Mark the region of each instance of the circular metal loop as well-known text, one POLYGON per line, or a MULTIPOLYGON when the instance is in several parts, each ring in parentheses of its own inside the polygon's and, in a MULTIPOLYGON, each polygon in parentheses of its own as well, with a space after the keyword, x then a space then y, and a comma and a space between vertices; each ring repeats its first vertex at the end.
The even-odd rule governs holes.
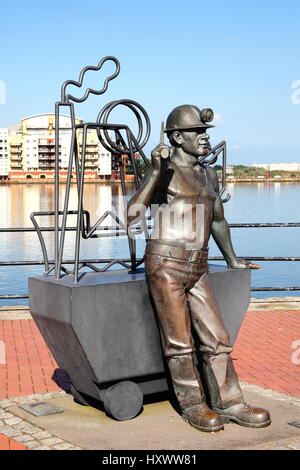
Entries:
MULTIPOLYGON (((104 106, 99 113, 97 119, 97 123, 102 124, 108 124, 108 119, 111 111, 119 105, 125 106, 133 112, 137 120, 138 126, 138 133, 136 137, 131 133, 130 129, 126 126, 123 127, 130 132, 134 140, 132 143, 132 151, 137 152, 139 148, 143 148, 149 139, 151 128, 150 120, 148 115, 144 108, 138 103, 132 100, 126 99, 113 101, 104 106), (142 117, 144 118, 145 124, 144 126, 142 117)), ((113 141, 110 135, 108 129, 97 129, 98 137, 101 143, 108 151, 121 154, 127 154, 131 153, 130 145, 124 141, 124 145, 120 145, 113 141)))

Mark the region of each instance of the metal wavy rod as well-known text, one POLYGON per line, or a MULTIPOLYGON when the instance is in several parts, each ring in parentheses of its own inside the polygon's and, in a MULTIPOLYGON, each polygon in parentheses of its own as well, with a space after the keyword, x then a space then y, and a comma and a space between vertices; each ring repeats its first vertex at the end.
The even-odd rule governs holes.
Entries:
POLYGON ((103 94, 107 90, 109 82, 119 75, 120 69, 120 63, 115 57, 111 56, 106 56, 100 60, 97 66, 87 66, 82 69, 79 76, 79 80, 77 82, 73 80, 69 80, 64 82, 61 88, 61 101, 66 102, 71 99, 73 101, 78 102, 84 102, 88 97, 90 93, 94 94, 99 95, 103 94), (82 98, 77 98, 65 93, 66 87, 69 85, 74 85, 80 88, 82 87, 84 76, 86 72, 90 70, 95 71, 100 70, 103 64, 109 60, 114 62, 116 66, 116 70, 113 74, 106 78, 102 90, 96 90, 88 88, 82 98))
MULTIPOLYGON (((205 163, 209 165, 214 164, 217 160, 218 156, 221 152, 223 153, 222 158, 222 185, 220 191, 220 195, 221 195, 225 192, 226 188, 226 176, 227 154, 227 150, 226 141, 223 140, 218 144, 214 147, 210 149, 204 161, 205 163), (207 160, 207 157, 212 154, 213 156, 211 159, 207 160)), ((224 203, 228 201, 231 197, 230 194, 227 194, 226 198, 222 199, 224 203)))
POLYGON ((109 269, 109 268, 115 264, 119 264, 128 269, 131 267, 129 263, 128 265, 126 262, 119 260, 116 261, 112 260, 111 262, 107 264, 107 266, 100 268, 95 267, 93 264, 89 263, 85 263, 84 262, 83 267, 88 267, 93 270, 97 272, 104 272, 109 269))
MULTIPOLYGON (((129 247, 130 258, 131 268, 133 265, 133 263, 136 263, 136 257, 137 256, 133 257, 133 254, 135 250, 135 243, 133 243, 133 240, 129 237, 128 236, 128 229, 126 225, 126 232, 122 232, 122 236, 123 234, 127 236, 128 247, 129 247)), ((127 195, 127 191, 125 181, 124 169, 123 166, 122 161, 120 161, 120 170, 121 182, 123 198, 126 199, 127 195)), ((117 233, 121 235, 119 232, 117 233)))
MULTIPOLYGON (((48 216, 55 215, 55 212, 51 211, 42 211, 38 212, 35 212, 31 213, 30 218, 34 226, 34 231, 36 231, 37 235, 38 235, 42 250, 42 252, 44 260, 45 267, 45 271, 48 275, 53 269, 52 267, 50 270, 49 265, 48 256, 46 246, 43 235, 42 236, 42 231, 46 231, 47 230, 42 230, 35 219, 35 217, 42 216, 48 216)), ((59 227, 53 227, 55 228, 50 227, 47 231, 54 231, 58 230, 59 231, 63 229, 59 227)), ((77 214, 77 211, 68 211, 68 214, 77 214)), ((58 215, 62 215, 64 211, 58 211, 58 215)), ((72 230, 77 228, 68 228, 68 230, 72 230)), ((84 211, 85 214, 88 211, 84 211)))
MULTIPOLYGON (((129 129, 130 135, 130 136, 136 148, 144 160, 144 162, 147 162, 148 167, 150 167, 150 163, 146 158, 137 140, 130 130, 129 129)), ((136 227, 140 234, 142 230, 145 234, 145 238, 149 238, 148 226, 147 225, 146 218, 144 215, 141 221, 142 227, 140 228, 136 227)), ((140 186, 140 182, 138 179, 137 171, 136 166, 134 161, 134 166, 136 170, 135 172, 137 176, 136 177, 138 182, 138 186, 138 190, 140 186)), ((150 216, 149 219, 147 217, 147 220, 152 220, 150 216)), ((134 160, 134 156, 133 155, 133 160, 134 160)))
POLYGON ((87 125, 89 129, 93 129, 98 130, 96 129, 116 130, 126 130, 127 126, 123 124, 115 124, 101 123, 89 122, 85 122, 87 123, 76 124, 75 126, 76 130, 84 129, 87 125))
POLYGON ((55 226, 54 245, 55 267, 55 276, 57 276, 58 257, 59 237, 59 229, 58 231, 59 223, 59 108, 61 104, 57 102, 55 105, 55 192, 54 196, 55 216, 55 226))
MULTIPOLYGON (((86 239, 91 238, 96 230, 101 228, 100 224, 101 224, 103 220, 110 215, 119 225, 119 227, 117 226, 116 225, 115 229, 120 230, 125 230, 125 235, 127 229, 126 225, 111 211, 106 211, 94 225, 85 236, 86 239)), ((110 236, 114 236, 114 234, 107 234, 107 236, 112 235, 110 236)), ((109 230, 108 229, 105 229, 105 230, 109 230)), ((112 230, 113 229, 109 229, 110 230, 112 230)))
POLYGON ((77 145, 76 139, 75 120, 75 114, 73 102, 70 106, 71 121, 72 127, 72 131, 70 147, 69 160, 67 178, 65 196, 63 214, 61 229, 60 243, 59 248, 58 254, 58 258, 56 270, 56 278, 58 279, 60 278, 61 266, 62 259, 64 247, 66 227, 70 191, 72 171, 74 154, 74 146, 77 145))
POLYGON ((131 133, 132 140, 134 144, 141 156, 144 162, 148 168, 151 166, 149 159, 147 159, 142 149, 134 135, 131 133))
POLYGON ((42 251, 44 262, 45 267, 45 271, 49 271, 49 263, 47 251, 46 246, 44 239, 44 238, 35 219, 35 213, 30 214, 30 218, 33 224, 39 239, 42 251))
MULTIPOLYGON (((148 140, 150 133, 151 126, 150 122, 149 117, 144 108, 138 103, 132 100, 126 99, 112 101, 105 105, 99 113, 97 118, 97 122, 102 124, 106 124, 110 113, 115 108, 119 105, 123 105, 127 107, 134 113, 136 118, 138 122, 138 133, 137 140, 140 141, 143 135, 143 123, 140 112, 144 116, 146 127, 146 131, 145 136, 143 140, 140 145, 142 148, 148 140)), ((104 128, 104 135, 108 145, 118 153, 125 153, 129 152, 129 147, 125 143, 120 147, 117 143, 112 141, 106 130, 104 128)), ((100 131, 100 140, 102 139, 100 131)))
POLYGON ((77 223, 76 231, 75 250, 75 258, 74 275, 73 282, 76 283, 78 282, 79 258, 80 246, 80 234, 82 226, 82 221, 83 199, 84 172, 86 153, 86 148, 87 136, 88 124, 83 125, 82 151, 81 160, 80 176, 79 189, 78 206, 77 223))
MULTIPOLYGON (((128 129, 127 127, 126 132, 129 148, 129 155, 131 160, 131 164, 133 168, 134 175, 134 179, 136 190, 138 190, 140 186, 139 183, 138 177, 137 170, 134 159, 134 150, 132 144, 132 134, 129 128, 128 129)), ((128 237, 128 243, 130 252, 131 262, 131 270, 134 272, 136 269, 136 240, 131 238, 132 237, 128 237)), ((126 226, 126 230, 128 234, 128 229, 126 226)))
MULTIPOLYGON (((130 155, 133 169, 136 188, 137 190, 140 188, 140 184, 139 177, 136 165, 134 153, 134 148, 131 142, 133 142, 137 151, 142 155, 143 155, 142 149, 138 141, 133 134, 129 128, 127 132, 128 144, 129 142, 130 155)), ((136 258, 136 240, 133 241, 129 236, 128 240, 132 261, 131 265, 133 272, 139 264, 136 258)), ((149 238, 148 228, 147 223, 145 217, 143 217, 141 223, 142 227, 136 229, 139 233, 144 232, 146 237, 149 238)))
POLYGON ((130 158, 133 171, 134 175, 134 179, 136 190, 137 190, 140 188, 139 177, 137 170, 134 153, 134 149, 132 143, 132 139, 133 135, 129 128, 127 128, 126 131, 127 138, 128 140, 129 152, 128 157, 130 158))

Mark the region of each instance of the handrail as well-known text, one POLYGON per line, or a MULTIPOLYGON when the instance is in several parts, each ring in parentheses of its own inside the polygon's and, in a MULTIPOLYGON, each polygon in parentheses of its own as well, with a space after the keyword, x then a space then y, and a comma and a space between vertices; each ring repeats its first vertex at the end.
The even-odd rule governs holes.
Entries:
MULTIPOLYGON (((119 264, 127 269, 130 269, 131 258, 124 258, 114 259, 108 258, 102 259, 86 259, 80 260, 81 267, 88 267, 97 272, 104 272, 114 265, 119 264), (98 268, 94 264, 104 264, 104 267, 98 268)), ((229 228, 273 228, 280 227, 285 228, 300 227, 300 222, 292 223, 235 223, 229 224, 229 228)), ((0 267, 19 266, 30 266, 45 265, 45 259, 43 260, 26 260, 0 261, 0 267)), ((111 232, 107 233, 98 234, 98 237, 127 236, 127 234, 123 227, 117 226, 111 226, 98 226, 97 230, 111 232)), ((240 257, 247 260, 261 261, 294 262, 300 261, 300 257, 283 257, 245 256, 240 257)), ((259 291, 263 292, 272 291, 276 292, 289 291, 300 291, 300 286, 264 286, 262 287, 252 287, 250 291, 255 292, 259 291)), ((6 228, 0 228, 0 233, 11 232, 23 233, 26 232, 36 232, 36 227, 10 227, 6 228)), ((4 294, 0 296, 0 300, 9 299, 9 300, 18 299, 27 299, 29 294, 4 294)), ((39 232, 55 232, 55 227, 39 227, 39 232)), ((224 261, 224 258, 220 256, 213 256, 208 258, 209 261, 224 261)), ((74 265, 75 261, 66 259, 62 261, 62 265, 74 265)), ((55 260, 48 260, 48 273, 54 269, 52 268, 49 269, 49 265, 54 266, 55 260)), ((65 231, 76 231, 76 227, 66 227, 65 231)), ((143 264, 143 257, 136 260, 138 265, 143 264)), ((71 272, 65 268, 62 268, 67 274, 71 272)), ((135 231, 139 232, 140 227, 136 227, 135 231)), ((85 214, 88 221, 89 219, 88 214, 85 214)), ((43 215, 49 215, 46 211, 43 215)), ((148 228, 152 228, 150 224, 148 228)), ((61 226, 57 229, 61 230, 61 226)), ((90 225, 87 222, 87 227, 90 225)))

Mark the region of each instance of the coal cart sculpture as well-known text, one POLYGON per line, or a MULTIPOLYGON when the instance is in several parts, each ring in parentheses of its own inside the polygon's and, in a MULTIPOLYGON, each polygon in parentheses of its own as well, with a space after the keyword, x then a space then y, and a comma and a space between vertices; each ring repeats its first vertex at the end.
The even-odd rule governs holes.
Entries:
MULTIPOLYGON (((138 259, 136 253, 136 239, 128 237, 129 259, 116 258, 100 262, 82 261, 80 257, 80 239, 99 238, 103 236, 103 222, 110 217, 116 221, 111 233, 127 237, 126 221, 109 209, 92 226, 90 214, 83 206, 85 180, 87 131, 91 129, 96 130, 100 142, 108 151, 117 156, 119 163, 123 197, 127 196, 127 188, 123 170, 122 155, 126 155, 132 166, 136 191, 140 188, 142 180, 134 154, 139 153, 147 167, 149 162, 143 151, 150 134, 150 122, 147 112, 139 103, 129 99, 114 100, 103 107, 95 122, 76 124, 74 102, 82 103, 91 95, 102 95, 107 89, 110 81, 118 76, 120 69, 119 61, 113 57, 105 57, 95 66, 85 67, 81 72, 78 81, 69 80, 62 84, 60 101, 55 104, 55 206, 53 212, 37 212, 30 215, 40 240, 45 266, 45 275, 29 278, 30 311, 58 365, 68 373, 71 381, 71 392, 76 402, 86 405, 91 398, 101 401, 108 415, 121 421, 135 417, 142 408, 144 395, 168 390, 164 361, 156 318, 148 290, 143 267, 143 258, 138 259), (59 167, 59 122, 61 108, 69 108, 71 123, 71 142, 64 205, 59 207, 60 194, 59 167), (106 79, 101 90, 86 89, 80 99, 67 93, 67 87, 72 84, 81 90, 86 72, 90 70, 99 71, 105 62, 113 62, 116 71, 106 79), (55 215, 55 262, 49 260, 45 242, 36 217, 45 215, 55 215), (128 108, 136 118, 139 131, 135 137, 128 125, 109 123, 110 112, 121 106, 128 108), (77 216, 74 259, 63 260, 68 215, 77 216), (70 190, 73 167, 76 171, 76 181, 78 196, 78 208, 69 208, 70 190), (82 132, 82 149, 80 154, 78 143, 78 132, 82 132), (65 266, 74 265, 72 271, 65 266), (82 272, 88 267, 91 272, 82 272), (121 269, 114 269, 119 264, 121 269)), ((248 306, 250 297, 250 270, 239 270, 210 265, 209 275, 225 325, 233 344, 248 306)), ((208 152, 205 165, 213 165, 222 152, 222 180, 221 195, 226 191, 226 143, 222 142, 208 152)), ((150 217, 145 217, 135 229, 138 234, 142 229, 146 239, 151 228, 150 217)))

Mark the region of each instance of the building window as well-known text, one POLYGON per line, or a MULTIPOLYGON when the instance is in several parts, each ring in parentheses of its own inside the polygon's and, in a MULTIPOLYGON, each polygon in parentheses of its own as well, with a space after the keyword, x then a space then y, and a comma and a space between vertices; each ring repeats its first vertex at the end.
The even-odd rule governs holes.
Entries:
POLYGON ((42 179, 46 178, 46 176, 44 175, 40 175, 41 180, 42 179))
POLYGON ((26 177, 27 179, 31 179, 32 177, 32 175, 27 174, 26 177))

